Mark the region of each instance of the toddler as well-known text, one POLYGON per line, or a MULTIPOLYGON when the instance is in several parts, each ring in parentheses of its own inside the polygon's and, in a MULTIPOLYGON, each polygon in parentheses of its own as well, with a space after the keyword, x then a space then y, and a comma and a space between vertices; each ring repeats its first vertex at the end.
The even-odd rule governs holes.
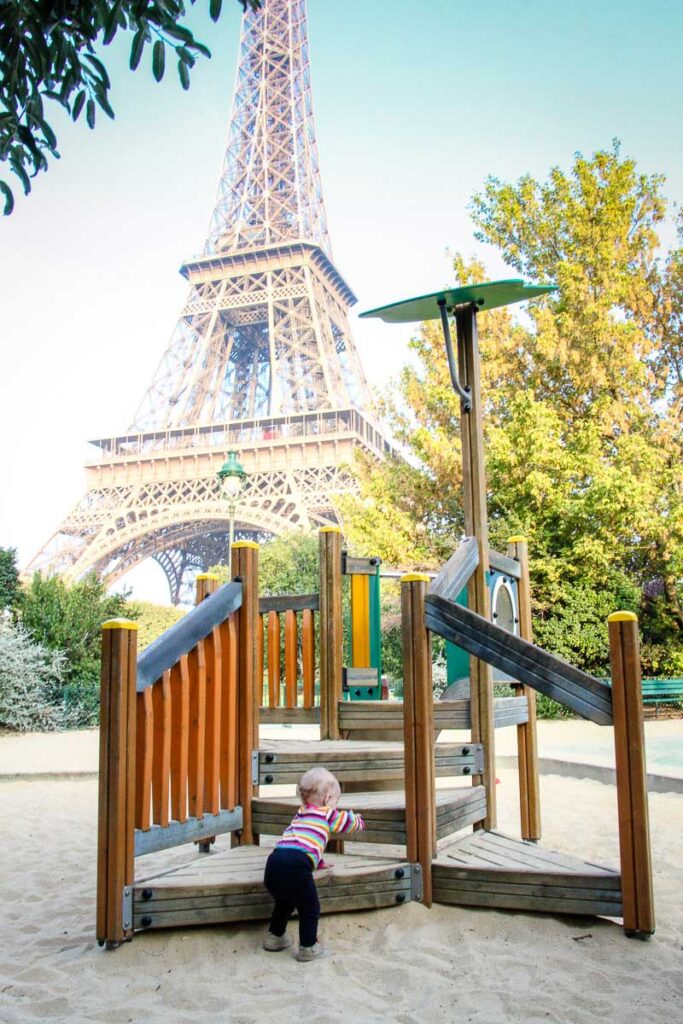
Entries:
POLYGON ((298 910, 300 943, 297 961, 310 962, 323 956, 326 952, 317 940, 317 931, 320 907, 313 871, 326 866, 322 859, 325 848, 331 835, 347 834, 363 830, 365 826, 362 817, 349 810, 336 810, 342 792, 337 778, 325 768, 316 766, 303 775, 297 787, 301 807, 267 859, 264 880, 266 887, 275 900, 275 906, 263 944, 265 950, 275 952, 292 946, 285 933, 288 922, 294 910, 298 910))

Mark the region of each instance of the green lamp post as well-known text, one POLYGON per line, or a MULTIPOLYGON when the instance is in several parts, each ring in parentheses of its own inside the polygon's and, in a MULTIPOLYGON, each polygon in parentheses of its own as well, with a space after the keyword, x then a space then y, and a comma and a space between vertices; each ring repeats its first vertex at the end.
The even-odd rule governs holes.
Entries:
POLYGON ((228 503, 229 521, 228 567, 231 563, 231 552, 234 541, 234 524, 236 507, 247 475, 243 467, 237 459, 237 452, 229 451, 227 460, 220 469, 217 474, 222 491, 228 503))

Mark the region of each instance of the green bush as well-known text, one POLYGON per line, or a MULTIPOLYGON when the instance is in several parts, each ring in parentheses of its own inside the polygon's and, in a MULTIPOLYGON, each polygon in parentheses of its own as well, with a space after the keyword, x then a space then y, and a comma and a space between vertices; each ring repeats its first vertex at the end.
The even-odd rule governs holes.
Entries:
POLYGON ((33 641, 27 632, 20 626, 5 621, 0 623, 0 726, 19 731, 51 731, 64 728, 69 722, 62 696, 62 682, 65 658, 63 652, 51 651, 33 641))

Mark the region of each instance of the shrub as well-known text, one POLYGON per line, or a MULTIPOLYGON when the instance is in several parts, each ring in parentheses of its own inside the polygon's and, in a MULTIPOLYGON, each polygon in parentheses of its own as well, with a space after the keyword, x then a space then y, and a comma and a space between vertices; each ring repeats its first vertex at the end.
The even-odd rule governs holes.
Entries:
POLYGON ((51 731, 63 728, 69 723, 62 696, 62 681, 65 658, 63 652, 51 651, 33 641, 23 627, 6 622, 0 623, 0 725, 19 731, 51 731))

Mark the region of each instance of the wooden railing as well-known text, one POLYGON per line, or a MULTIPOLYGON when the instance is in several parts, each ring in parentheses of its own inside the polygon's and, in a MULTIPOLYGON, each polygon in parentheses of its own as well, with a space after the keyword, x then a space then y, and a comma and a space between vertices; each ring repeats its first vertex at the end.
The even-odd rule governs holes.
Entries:
POLYGON ((316 707, 316 627, 315 616, 319 611, 319 598, 317 594, 262 597, 259 602, 259 618, 257 642, 257 680, 261 680, 261 722, 319 722, 319 699, 316 707))
POLYGON ((242 830, 247 841, 251 840, 251 753, 258 741, 258 723, 255 718, 253 656, 255 627, 254 596, 257 591, 257 550, 240 551, 238 544, 233 554, 233 568, 242 581, 226 584, 202 602, 136 658, 136 623, 118 619, 104 625, 102 634, 97 925, 97 941, 112 947, 132 935, 132 891, 135 857, 190 841, 200 842, 223 832, 242 830))

